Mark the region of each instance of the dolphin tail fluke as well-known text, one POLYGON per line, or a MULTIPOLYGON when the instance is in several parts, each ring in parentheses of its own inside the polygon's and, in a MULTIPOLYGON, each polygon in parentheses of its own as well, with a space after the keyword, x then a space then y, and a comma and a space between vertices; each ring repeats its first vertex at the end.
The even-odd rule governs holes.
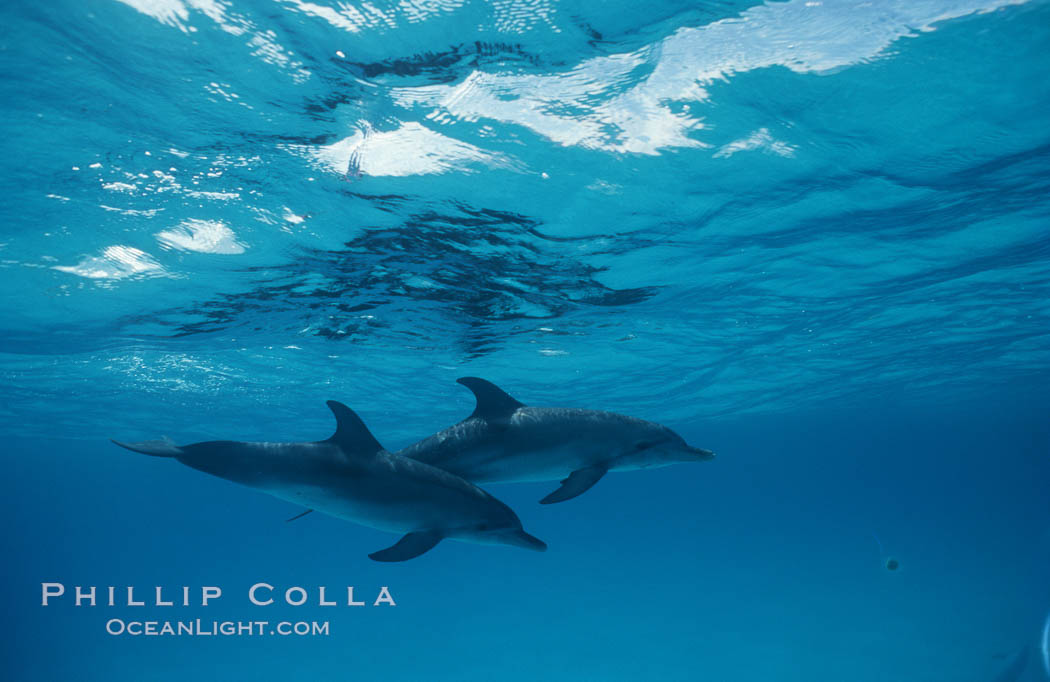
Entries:
POLYGON ((169 439, 155 440, 132 443, 126 443, 114 440, 111 441, 119 446, 132 451, 148 455, 160 457, 176 457, 184 453, 182 449, 177 446, 169 439))
POLYGON ((602 478, 608 469, 599 465, 577 470, 571 473, 566 479, 562 480, 559 488, 542 499, 540 504, 549 504, 561 502, 571 499, 585 492, 602 478))
POLYGON ((437 531, 410 532, 404 536, 394 545, 386 549, 369 554, 369 558, 381 562, 397 562, 410 560, 427 552, 439 543, 443 536, 437 531))

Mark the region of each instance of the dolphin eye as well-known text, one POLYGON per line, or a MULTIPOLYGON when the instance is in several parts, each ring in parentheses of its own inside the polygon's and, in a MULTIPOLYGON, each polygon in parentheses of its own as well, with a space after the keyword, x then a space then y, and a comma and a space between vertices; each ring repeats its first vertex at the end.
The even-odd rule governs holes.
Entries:
POLYGON ((645 450, 658 444, 658 442, 650 440, 635 442, 634 449, 636 452, 645 450))

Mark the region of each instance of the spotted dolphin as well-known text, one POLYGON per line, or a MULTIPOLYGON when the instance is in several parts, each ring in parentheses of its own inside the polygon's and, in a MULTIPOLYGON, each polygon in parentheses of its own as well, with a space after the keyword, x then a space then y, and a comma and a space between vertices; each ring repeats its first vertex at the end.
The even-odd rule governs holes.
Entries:
POLYGON ((662 467, 677 462, 710 460, 715 456, 711 451, 690 446, 671 429, 655 423, 614 413, 586 409, 527 407, 490 382, 476 377, 465 377, 456 380, 474 393, 477 407, 468 418, 402 450, 398 454, 436 466, 475 483, 494 482, 561 480, 561 486, 540 501, 545 504, 560 502, 576 497, 590 488, 609 471, 662 467))
POLYGON ((330 515, 384 531, 405 534, 395 545, 369 555, 374 561, 406 561, 425 553, 445 538, 475 543, 511 545, 539 551, 547 549, 543 542, 525 532, 516 514, 506 505, 468 481, 428 464, 385 451, 352 409, 331 400, 327 404, 337 419, 336 433, 325 441, 288 443, 215 441, 179 446, 167 441, 124 443, 114 441, 117 445, 142 454, 173 458, 190 467, 247 486, 330 515))

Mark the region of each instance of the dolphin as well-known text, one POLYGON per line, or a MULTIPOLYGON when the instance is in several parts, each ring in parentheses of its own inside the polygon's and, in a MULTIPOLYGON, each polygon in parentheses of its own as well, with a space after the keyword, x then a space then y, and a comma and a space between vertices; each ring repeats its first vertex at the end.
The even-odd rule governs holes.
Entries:
POLYGON ((584 409, 527 407, 487 380, 464 376, 456 381, 473 391, 477 407, 468 418, 402 450, 397 454, 433 465, 475 483, 494 482, 561 480, 561 486, 540 501, 544 504, 557 503, 576 497, 590 488, 609 471, 662 467, 677 462, 710 460, 715 456, 711 451, 690 446, 678 435, 663 425, 614 413, 584 409))
POLYGON ((394 546, 368 555, 371 559, 384 562, 403 561, 422 555, 446 538, 475 543, 511 545, 539 551, 546 551, 546 544, 525 532, 518 517, 508 506, 466 480, 419 461, 385 451, 356 414, 342 403, 327 401, 337 421, 336 433, 325 441, 289 443, 214 441, 178 446, 167 440, 114 444, 144 454, 175 459, 192 468, 257 489, 284 500, 380 530, 405 534, 394 546))

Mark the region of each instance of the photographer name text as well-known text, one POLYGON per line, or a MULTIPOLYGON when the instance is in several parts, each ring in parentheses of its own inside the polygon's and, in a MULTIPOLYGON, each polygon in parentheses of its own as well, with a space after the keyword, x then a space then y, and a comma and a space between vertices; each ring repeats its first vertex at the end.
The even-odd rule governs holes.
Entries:
MULTIPOLYGON (((166 588, 159 586, 144 588, 133 586, 73 586, 70 590, 61 582, 43 582, 41 586, 41 604, 46 607, 58 603, 68 603, 74 606, 112 606, 143 607, 208 606, 222 599, 225 591, 218 586, 166 588)), ((297 586, 279 588, 265 582, 257 582, 247 589, 247 601, 256 606, 267 606, 282 602, 291 606, 397 606, 387 585, 366 594, 359 591, 355 596, 355 587, 335 588, 320 586, 309 588, 297 586)))

